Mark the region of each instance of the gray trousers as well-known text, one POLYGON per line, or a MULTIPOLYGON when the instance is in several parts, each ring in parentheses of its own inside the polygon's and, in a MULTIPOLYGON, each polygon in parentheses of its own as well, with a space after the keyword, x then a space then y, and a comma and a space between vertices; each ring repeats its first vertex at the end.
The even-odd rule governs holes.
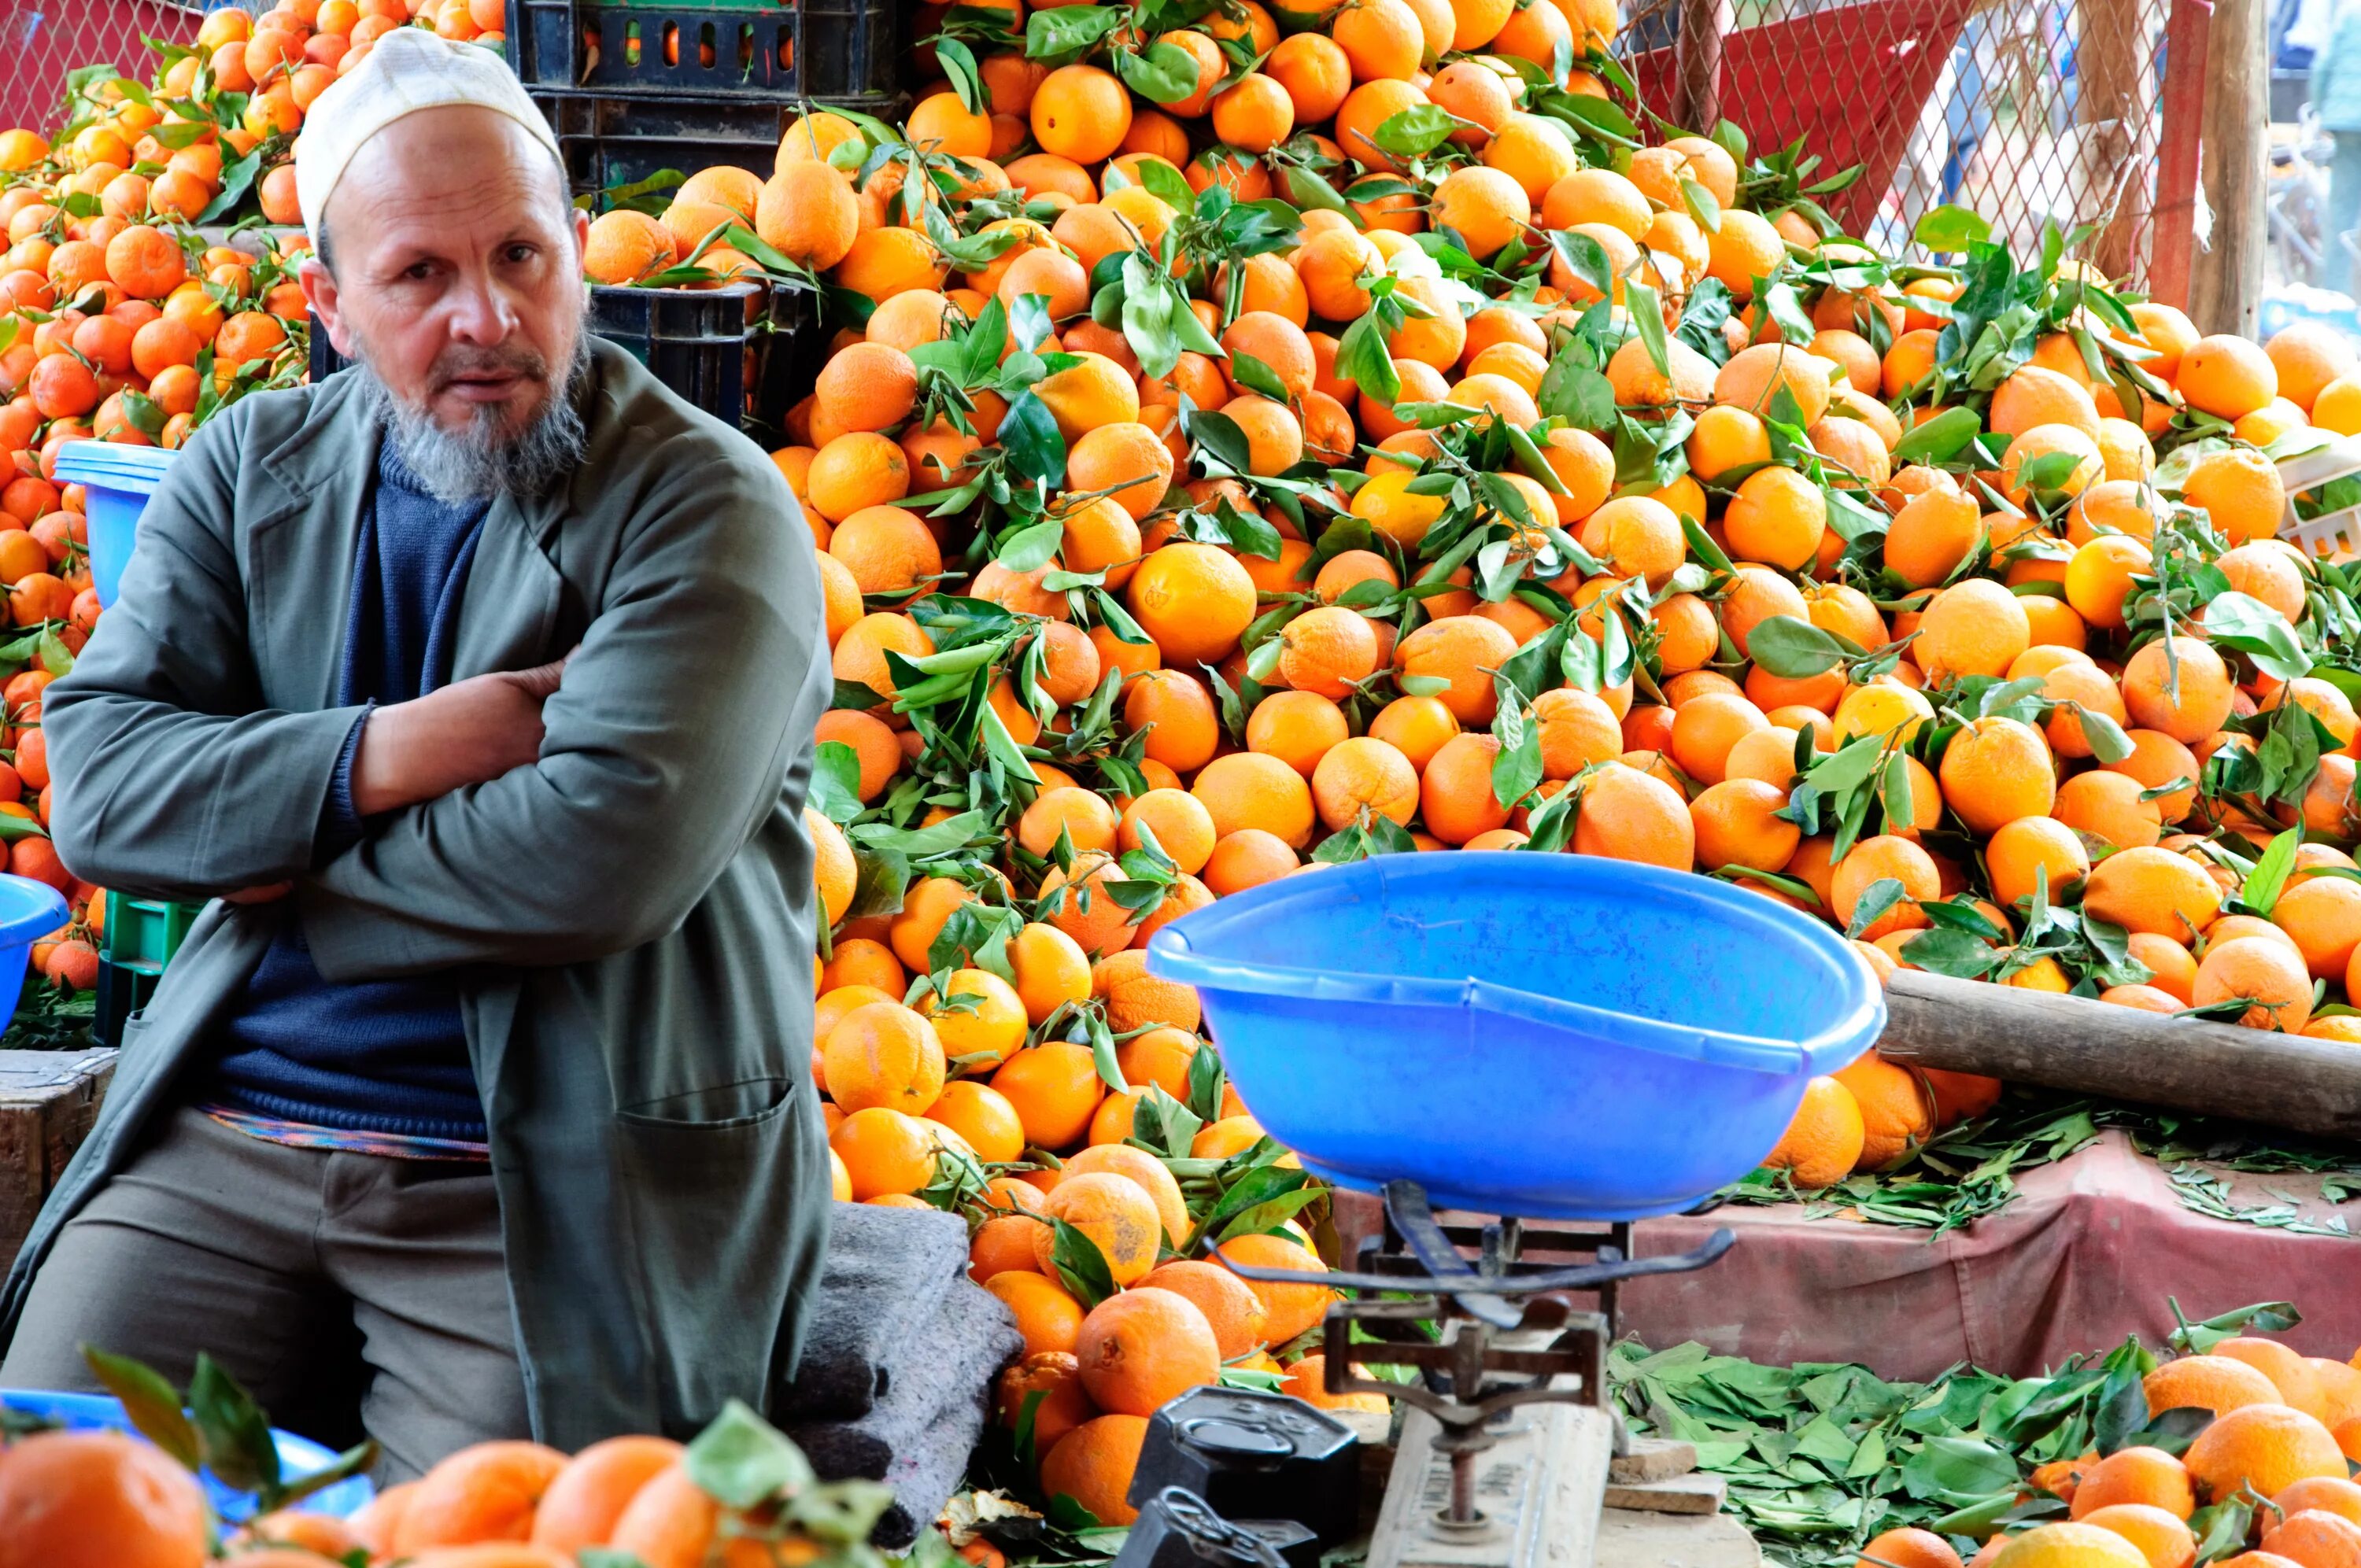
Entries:
POLYGON ((2342 237, 2361 225, 2361 131, 2340 130, 2333 133, 2335 151, 2331 167, 2327 208, 2321 225, 2325 288, 2349 294, 2353 289, 2353 258, 2342 237))
POLYGON ((0 1387, 97 1391, 78 1347, 84 1343, 148 1362, 181 1387, 203 1350, 247 1387, 281 1427, 342 1448, 367 1433, 380 1443, 379 1484, 411 1479, 456 1449, 477 1441, 532 1435, 514 1337, 493 1179, 487 1166, 297 1148, 253 1139, 186 1108, 163 1118, 158 1139, 63 1228, 37 1277, 0 1370, 0 1387))

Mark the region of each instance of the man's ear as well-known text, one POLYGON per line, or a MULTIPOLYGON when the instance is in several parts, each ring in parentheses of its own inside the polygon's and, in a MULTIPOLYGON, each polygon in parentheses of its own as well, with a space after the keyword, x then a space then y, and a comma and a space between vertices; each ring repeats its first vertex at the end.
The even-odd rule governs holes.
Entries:
POLYGON ((314 255, 307 255, 297 266, 297 280, 311 312, 325 328, 337 354, 348 359, 355 357, 347 324, 341 316, 339 290, 332 271, 314 255))

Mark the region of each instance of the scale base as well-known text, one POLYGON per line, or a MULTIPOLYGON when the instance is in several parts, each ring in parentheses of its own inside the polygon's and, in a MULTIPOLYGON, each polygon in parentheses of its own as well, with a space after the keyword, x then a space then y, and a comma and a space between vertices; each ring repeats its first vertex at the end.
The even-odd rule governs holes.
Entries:
POLYGON ((1407 1409, 1383 1504, 1367 1558, 1367 1568, 1585 1568, 1592 1563, 1616 1423, 1612 1414, 1587 1405, 1540 1402, 1503 1410, 1488 1427, 1496 1442, 1476 1459, 1476 1501, 1483 1521, 1473 1530, 1444 1522, 1451 1497, 1452 1461, 1438 1447, 1441 1425, 1424 1410, 1407 1409))

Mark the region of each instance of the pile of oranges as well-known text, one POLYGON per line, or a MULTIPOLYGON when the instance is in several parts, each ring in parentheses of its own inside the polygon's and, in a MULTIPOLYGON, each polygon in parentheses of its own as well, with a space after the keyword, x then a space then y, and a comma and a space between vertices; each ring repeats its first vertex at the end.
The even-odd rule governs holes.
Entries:
POLYGON ((747 1452, 774 1451, 786 1475, 805 1467, 792 1442, 742 1406, 732 1405, 691 1445, 655 1436, 616 1436, 570 1455, 529 1441, 486 1442, 449 1454, 416 1481, 386 1487, 349 1519, 286 1508, 227 1531, 220 1555, 213 1550, 219 1528, 194 1477, 158 1447, 116 1431, 42 1431, 0 1448, 0 1563, 57 1568, 316 1568, 327 1563, 395 1563, 410 1568, 575 1568, 578 1553, 596 1548, 648 1568, 689 1568, 722 1561, 747 1568, 782 1568, 818 1562, 883 1563, 862 1539, 891 1494, 872 1483, 806 1484, 750 1498, 748 1475, 702 1455, 730 1444, 741 1467, 747 1452))
MULTIPOLYGON (((2211 1411, 2212 1419, 2180 1454, 2137 1444, 2040 1465, 2026 1482, 2025 1501, 2067 1505, 2066 1519, 1991 1535, 1964 1568, 2191 1568, 2200 1552, 2198 1510, 2243 1503, 2252 1508, 2251 1551, 2217 1559, 2246 1568, 2345 1568, 2361 1558, 2361 1486, 2350 1479, 2348 1457, 2361 1453, 2361 1367, 2323 1358, 2306 1358, 2275 1340, 2242 1336, 2159 1365, 2143 1379, 2150 1419, 2175 1409, 2211 1411)), ((1865 1543, 1861 1568, 1963 1568, 1960 1558, 1942 1536, 1916 1528, 1888 1530, 1865 1543)))
MULTIPOLYGON (((2361 427, 2361 361, 2334 336, 2300 326, 2265 345, 2199 333, 2179 310, 2122 293, 2068 245, 2017 260, 1956 215, 1903 259, 1839 236, 1794 173, 1728 134, 1644 146, 1611 91, 1613 14, 1575 0, 1367 0, 1315 25, 1234 0, 1161 31, 1124 8, 949 21, 906 124, 817 110, 790 127, 769 175, 699 170, 661 215, 616 211, 593 224, 589 271, 603 282, 675 277, 684 261, 808 269, 851 314, 775 453, 818 548, 837 696, 818 736, 836 939, 864 966, 823 966, 822 1047, 851 984, 923 1011, 955 970, 1016 985, 1018 929, 1127 976, 1155 928, 1217 897, 1372 854, 1472 849, 1593 853, 1719 877, 1837 925, 1871 962, 2349 1040, 2361 894, 2352 857, 2357 579, 2277 539, 2288 500, 2274 459, 2361 427)), ((1814 1088, 1778 1161, 1809 1187, 1895 1160, 1940 1124, 1988 1107, 1998 1088, 1871 1059, 1814 1088)), ((1010 1045, 949 1069, 950 1087, 1031 1086, 1047 1049, 1075 1090, 1061 1118, 1009 1094, 1027 1148, 1057 1154, 1083 1134, 1082 1104, 1137 1079, 1079 1063, 1102 981, 1074 1015, 995 1000, 1010 1045)), ((1117 1025, 1194 1028, 1193 1002, 1117 1025)))
MULTIPOLYGON (((227 224, 259 214, 271 225, 300 225, 291 160, 292 144, 313 104, 325 88, 368 56, 376 39, 397 26, 426 26, 446 38, 500 46, 503 0, 284 0, 260 15, 235 6, 210 10, 191 46, 159 45, 164 61, 146 85, 104 72, 81 86, 57 139, 59 153, 78 170, 108 165, 114 177, 134 176, 106 196, 108 213, 131 219, 227 224)), ((40 137, 17 129, 0 138, 0 169, 26 170, 49 148, 40 137)))
MULTIPOLYGON (((38 726, 41 688, 68 671, 101 612, 91 580, 82 488, 59 479, 57 454, 79 439, 177 449, 214 411, 252 390, 293 385, 305 374, 304 304, 291 272, 304 243, 300 234, 262 240, 256 251, 207 244, 189 224, 219 192, 225 144, 235 156, 241 133, 188 119, 114 77, 84 88, 83 115, 57 146, 21 128, 0 133, 0 216, 9 241, 0 258, 0 586, 7 590, 10 630, 0 642, 0 817, 9 871, 57 886, 72 906, 69 925, 34 948, 33 964, 54 982, 85 992, 96 983, 104 901, 64 870, 46 836, 51 780, 38 726)), ((291 204, 291 177, 264 182, 291 204)))

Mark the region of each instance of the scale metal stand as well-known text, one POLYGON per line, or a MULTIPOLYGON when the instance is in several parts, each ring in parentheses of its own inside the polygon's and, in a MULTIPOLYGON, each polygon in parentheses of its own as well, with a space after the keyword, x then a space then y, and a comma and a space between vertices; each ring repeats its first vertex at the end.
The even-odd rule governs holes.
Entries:
MULTIPOLYGON (((1626 1278, 1694 1271, 1718 1260, 1735 1240, 1725 1228, 1693 1253, 1632 1259, 1629 1224, 1587 1228, 1511 1219, 1448 1224, 1438 1220, 1422 1186, 1397 1180, 1383 1188, 1386 1234, 1364 1239, 1356 1270, 1327 1275, 1325 1284, 1357 1294, 1332 1304, 1324 1321, 1325 1388, 1332 1394, 1376 1393, 1409 1405, 1370 1550, 1367 1568, 1582 1568, 1591 1561, 1610 1460, 1627 1448, 1622 1425, 1607 1399, 1605 1362, 1614 1333, 1614 1287, 1626 1278), (1357 1376, 1355 1358, 1421 1368, 1421 1380, 1402 1385, 1357 1376), (1576 1310, 1562 1298, 1568 1291, 1598 1296, 1598 1310, 1576 1310), (1587 1255, 1587 1264, 1538 1260, 1587 1255)), ((1291 1272, 1229 1266, 1244 1278, 1300 1283, 1291 1272)))

